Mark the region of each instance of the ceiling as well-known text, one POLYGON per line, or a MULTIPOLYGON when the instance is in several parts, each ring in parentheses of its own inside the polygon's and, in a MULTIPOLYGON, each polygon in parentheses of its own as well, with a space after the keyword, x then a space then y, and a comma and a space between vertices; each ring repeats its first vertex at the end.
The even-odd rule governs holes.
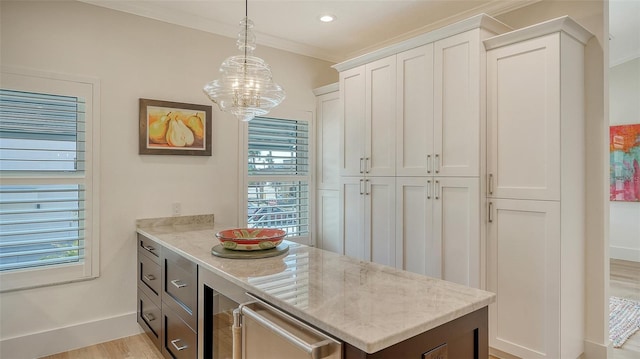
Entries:
MULTIPOLYGON (((259 46, 267 46, 333 62, 340 62, 376 49, 414 36, 482 12, 495 16, 540 1, 536 0, 316 0, 253 0, 248 2, 248 17, 255 22, 254 30, 259 46), (318 18, 325 14, 335 15, 336 19, 333 23, 322 23, 318 18)), ((245 12, 245 2, 241 0, 80 0, 84 2, 233 38, 238 35, 239 23, 245 12)), ((638 57, 640 52, 639 34, 640 30, 639 0, 611 0, 611 15, 617 19, 611 21, 611 42, 612 64, 621 59, 638 57)))

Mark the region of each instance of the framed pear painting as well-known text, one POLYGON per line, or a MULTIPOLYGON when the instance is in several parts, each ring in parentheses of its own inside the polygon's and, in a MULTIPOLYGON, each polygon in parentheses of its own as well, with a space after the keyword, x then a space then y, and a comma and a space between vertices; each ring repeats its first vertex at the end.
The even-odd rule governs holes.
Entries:
POLYGON ((139 103, 139 154, 170 155, 184 155, 211 156, 211 125, 212 107, 210 106, 145 99, 140 98, 139 103))

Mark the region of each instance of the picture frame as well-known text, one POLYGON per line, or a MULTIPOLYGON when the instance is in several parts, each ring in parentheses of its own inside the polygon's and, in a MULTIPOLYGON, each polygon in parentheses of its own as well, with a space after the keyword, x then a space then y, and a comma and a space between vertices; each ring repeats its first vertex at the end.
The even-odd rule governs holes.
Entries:
POLYGON ((631 124, 610 126, 610 201, 636 202, 640 202, 640 123, 636 124, 631 124))
POLYGON ((212 106, 139 98, 139 155, 177 155, 212 156, 211 140, 212 134, 211 126, 212 122, 212 106))

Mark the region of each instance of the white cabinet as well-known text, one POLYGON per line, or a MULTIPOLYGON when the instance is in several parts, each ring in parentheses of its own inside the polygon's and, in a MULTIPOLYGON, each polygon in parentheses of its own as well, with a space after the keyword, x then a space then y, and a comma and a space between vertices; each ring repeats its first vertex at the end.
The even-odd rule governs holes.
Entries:
POLYGON ((481 59, 484 55, 484 49, 481 45, 481 38, 486 33, 479 29, 475 29, 397 54, 397 84, 396 175, 401 176, 480 176, 480 160, 481 128, 484 118, 481 113, 481 100, 484 99, 480 81, 481 67, 481 59))
POLYGON ((577 358, 584 352, 585 288, 585 194, 584 45, 592 35, 567 16, 486 40, 487 54, 487 91, 488 183, 487 264, 488 270, 487 289, 497 294, 497 302, 490 306, 490 347, 524 358, 577 358))
POLYGON ((339 96, 338 85, 336 84, 313 90, 317 93, 316 100, 316 119, 315 123, 316 143, 316 186, 320 189, 333 189, 338 190, 339 186, 339 170, 337 165, 339 158, 340 116, 340 100, 339 96))
POLYGON ((490 347, 524 358, 576 358, 580 356, 561 356, 558 350, 560 346, 560 266, 560 203, 555 201, 540 201, 501 199, 491 200, 491 222, 488 227, 488 290, 497 293, 497 300, 490 308, 490 347))
POLYGON ((560 151, 561 147, 560 130, 560 99, 561 83, 559 61, 560 34, 552 34, 492 50, 488 53, 487 69, 489 98, 488 107, 488 154, 489 194, 494 197, 501 198, 552 200, 559 200, 560 192, 560 151))
POLYGON ((373 177, 369 178, 349 177, 341 177, 340 220, 340 237, 344 239, 344 254, 353 257, 386 265, 395 266, 395 177, 373 177))
POLYGON ((429 44, 397 54, 397 78, 396 141, 396 175, 401 176, 425 176, 431 173, 431 169, 433 158, 434 127, 433 122, 433 44, 429 44))
POLYGON ((480 284, 480 251, 479 178, 447 177, 396 177, 396 263, 398 268, 478 288, 480 284))
POLYGON ((339 226, 339 214, 340 202, 339 198, 340 190, 326 190, 318 189, 316 197, 316 246, 319 248, 341 254, 344 254, 344 243, 340 235, 339 226))
POLYGON ((481 120, 480 103, 481 35, 483 31, 479 28, 435 42, 434 50, 434 155, 433 169, 435 173, 444 176, 479 176, 480 142, 480 132, 481 120))
POLYGON ((340 73, 340 94, 343 107, 340 136, 340 175, 345 176, 395 176, 395 90, 395 56, 391 56, 340 73))
POLYGON ((315 173, 316 183, 314 235, 316 247, 342 254, 344 253, 343 241, 339 234, 339 202, 340 179, 338 166, 339 156, 340 120, 340 101, 338 83, 314 89, 316 97, 316 109, 315 132, 316 140, 315 173))

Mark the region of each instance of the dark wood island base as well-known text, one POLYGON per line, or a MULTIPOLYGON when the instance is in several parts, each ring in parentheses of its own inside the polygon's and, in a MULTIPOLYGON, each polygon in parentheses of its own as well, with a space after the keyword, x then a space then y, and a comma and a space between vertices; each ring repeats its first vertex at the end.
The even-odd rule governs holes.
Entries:
POLYGON ((489 357, 488 346, 488 307, 484 307, 476 311, 444 324, 372 354, 367 353, 347 343, 344 346, 344 359, 470 359, 485 359, 489 357))

